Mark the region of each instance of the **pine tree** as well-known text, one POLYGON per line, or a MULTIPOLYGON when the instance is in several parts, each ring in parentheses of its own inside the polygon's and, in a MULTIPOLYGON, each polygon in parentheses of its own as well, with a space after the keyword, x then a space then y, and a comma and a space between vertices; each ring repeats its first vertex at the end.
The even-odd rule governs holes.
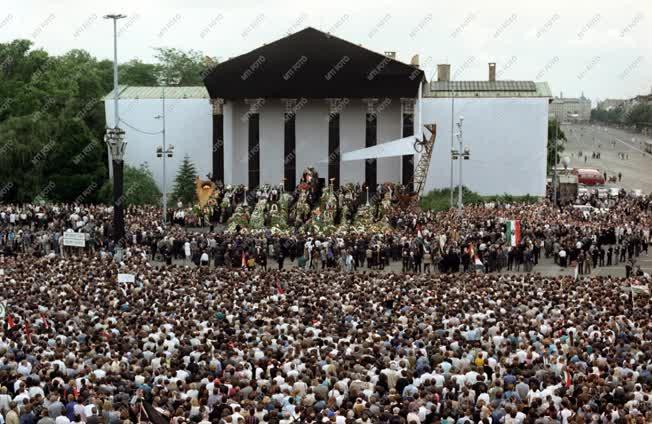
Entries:
POLYGON ((186 205, 191 204, 195 201, 196 194, 195 193, 195 180, 197 176, 197 172, 194 164, 190 160, 189 156, 187 154, 183 160, 176 175, 172 195, 170 201, 174 203, 180 200, 186 205))

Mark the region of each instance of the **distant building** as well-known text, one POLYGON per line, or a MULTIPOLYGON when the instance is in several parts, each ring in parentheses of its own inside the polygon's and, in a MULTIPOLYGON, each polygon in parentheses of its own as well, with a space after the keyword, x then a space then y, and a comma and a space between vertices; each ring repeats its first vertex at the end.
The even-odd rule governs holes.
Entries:
MULTIPOLYGON (((166 146, 174 145, 174 156, 166 159, 166 175, 168 191, 172 187, 178 170, 185 155, 189 156, 201 177, 212 172, 212 146, 210 134, 212 130, 210 96, 204 86, 188 87, 166 87, 165 91, 160 87, 124 86, 120 85, 119 90, 119 105, 120 127, 125 130, 125 139, 128 143, 125 156, 125 164, 135 167, 145 165, 151 172, 159 188, 163 188, 163 168, 162 159, 157 158, 156 147, 162 145, 163 137, 162 131, 163 127, 162 116, 164 103, 166 112, 166 146)), ((104 99, 106 122, 109 127, 115 126, 114 107, 114 94, 112 90, 104 99)))
POLYGON ((648 94, 646 95, 639 95, 624 101, 624 105, 627 112, 628 111, 632 108, 641 104, 648 105, 652 106, 652 94, 648 94))
MULTIPOLYGON (((363 183, 373 189, 383 182, 412 183, 416 154, 355 161, 340 161, 340 155, 423 133, 422 124, 437 123, 437 138, 424 191, 450 186, 451 142, 458 143, 450 127, 463 114, 463 143, 471 149, 471 157, 464 165, 464 185, 481 194, 545 195, 548 115, 552 95, 546 82, 496 80, 496 63, 490 63, 487 81, 451 81, 450 65, 439 65, 437 81, 427 81, 416 56, 409 64, 397 61, 394 52, 377 53, 313 28, 308 28, 214 66, 204 79, 205 87, 166 87, 166 142, 175 146, 175 157, 167 163, 167 185, 169 189, 183 155, 188 154, 202 177, 207 174, 228 184, 244 184, 250 187, 284 182, 288 189, 294 188, 306 167, 314 167, 321 177, 336 184, 363 183)), ((159 87, 119 87, 120 127, 125 128, 128 144, 125 162, 136 167, 146 161, 160 187, 162 181, 162 162, 156 158, 156 147, 162 143, 161 122, 163 90, 159 87)), ((107 125, 114 126, 113 92, 105 97, 107 125)))
POLYGON ((438 123, 437 136, 427 182, 427 188, 446 188, 450 183, 450 150, 457 147, 458 139, 451 135, 451 112, 456 122, 460 115, 464 116, 463 141, 471 150, 471 159, 464 164, 464 183, 473 190, 482 194, 495 194, 503 191, 513 194, 524 194, 541 195, 545 192, 548 118, 549 106, 552 94, 546 82, 496 80, 495 63, 489 63, 488 79, 483 81, 450 81, 450 65, 438 65, 438 80, 429 82, 423 94, 423 110, 424 122, 438 123))
POLYGON ((621 107, 625 107, 624 106, 627 100, 623 99, 606 99, 597 103, 597 107, 598 109, 607 110, 607 111, 621 107))
POLYGON ((591 112, 591 101, 585 97, 583 93, 580 98, 564 98, 562 93, 560 93, 560 97, 555 97, 550 104, 550 113, 560 118, 560 120, 565 121, 585 122, 590 120, 591 112))

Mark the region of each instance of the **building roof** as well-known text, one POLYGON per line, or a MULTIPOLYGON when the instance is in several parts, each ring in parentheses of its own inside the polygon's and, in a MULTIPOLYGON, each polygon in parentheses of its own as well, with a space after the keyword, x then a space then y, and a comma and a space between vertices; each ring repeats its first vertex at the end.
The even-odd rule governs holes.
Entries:
POLYGON ((460 92, 477 91, 536 91, 536 86, 534 82, 528 81, 434 81, 430 83, 430 91, 456 91, 460 92))
POLYGON ((585 98, 562 98, 556 97, 554 98, 553 98, 552 102, 556 104, 567 103, 590 103, 590 100, 585 98))
POLYGON ((212 98, 323 98, 416 97, 420 82, 425 78, 422 70, 310 27, 217 65, 204 77, 204 82, 212 98))
POLYGON ((428 84, 428 89, 424 93, 424 97, 483 97, 487 98, 500 97, 537 97, 552 98, 551 90, 546 82, 518 81, 434 81, 428 84))
MULTIPOLYGON (((163 96, 163 88, 158 86, 135 86, 119 85, 119 99, 161 99, 163 96)), ((209 99, 208 90, 203 86, 174 86, 172 87, 165 87, 165 99, 209 99)), ((113 100, 114 96, 113 90, 105 96, 103 100, 113 100)))

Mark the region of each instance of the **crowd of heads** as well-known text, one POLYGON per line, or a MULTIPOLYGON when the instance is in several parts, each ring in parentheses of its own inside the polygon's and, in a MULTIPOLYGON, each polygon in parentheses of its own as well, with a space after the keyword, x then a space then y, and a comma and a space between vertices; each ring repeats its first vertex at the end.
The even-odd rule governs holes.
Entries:
POLYGON ((159 423, 442 423, 652 422, 652 334, 650 282, 646 275, 621 278, 604 276, 546 277, 525 265, 546 254, 570 262, 601 248, 617 246, 629 261, 647 253, 652 215, 648 198, 622 198, 606 212, 587 215, 575 207, 557 208, 547 203, 469 206, 462 215, 456 212, 394 212, 387 218, 392 228, 381 234, 348 233, 341 237, 310 235, 274 236, 270 233, 229 234, 177 224, 163 226, 157 207, 127 207, 125 248, 118 252, 112 244, 112 210, 103 206, 51 205, 0 205, 0 296, 6 316, 0 340, 0 418, 10 424, 114 423, 148 421, 159 423), (429 260, 440 272, 425 275, 412 258, 404 273, 380 271, 381 265, 406 255, 429 260), (87 233, 85 249, 65 247, 61 239, 67 230, 87 233), (521 224, 521 240, 514 246, 507 238, 505 224, 515 219, 521 224), (524 265, 520 273, 494 273, 509 258, 524 265), (466 257, 480 259, 485 273, 464 272, 466 257), (250 266, 250 259, 268 260, 276 259, 280 267, 250 266), (201 265, 205 254, 214 266, 193 266, 190 261, 198 255, 201 265), (280 269, 284 257, 305 266, 280 269), (169 260, 176 254, 189 259, 186 263, 169 260))
MULTIPOLYGON (((253 260, 258 266, 283 268, 287 263, 299 258, 302 266, 312 269, 325 267, 351 271, 361 267, 380 268, 395 262, 403 262, 403 271, 423 271, 428 262, 431 269, 446 272, 472 269, 477 260, 485 271, 518 270, 531 271, 542 256, 552 257, 564 267, 576 263, 582 252, 584 257, 606 255, 611 247, 613 255, 626 253, 620 262, 631 260, 633 270, 637 256, 648 248, 652 219, 649 197, 622 197, 613 200, 610 208, 595 209, 591 212, 570 205, 558 208, 544 201, 531 204, 468 205, 461 216, 455 209, 442 212, 408 212, 397 207, 389 210, 382 219, 389 224, 380 232, 358 230, 352 225, 345 231, 330 235, 300 232, 273 233, 270 229, 224 233, 219 226, 196 227, 200 222, 190 209, 170 208, 170 225, 163 225, 160 208, 144 206, 126 208, 126 234, 121 244, 129 250, 137 247, 158 261, 171 263, 177 258, 200 265, 203 258, 213 266, 238 267, 253 260), (516 244, 507 238, 506 227, 508 221, 519 221, 522 235, 516 244)), ((67 231, 84 232, 86 240, 85 252, 111 255, 115 250, 112 234, 112 208, 103 206, 57 205, 0 205, 0 251, 10 254, 17 252, 41 256, 51 254, 80 253, 64 248, 63 233, 67 231)))

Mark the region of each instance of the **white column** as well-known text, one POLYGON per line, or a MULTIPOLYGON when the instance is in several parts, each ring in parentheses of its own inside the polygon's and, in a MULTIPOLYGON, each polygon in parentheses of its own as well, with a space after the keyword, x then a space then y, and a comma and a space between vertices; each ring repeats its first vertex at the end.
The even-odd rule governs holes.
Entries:
POLYGON ((418 109, 418 119, 417 124, 415 127, 415 136, 419 138, 421 138, 421 137, 423 133, 422 112, 422 94, 423 84, 419 82, 419 86, 417 98, 417 102, 416 106, 418 109))
POLYGON ((233 184, 234 141, 235 137, 234 119, 235 115, 235 104, 233 101, 229 101, 222 106, 224 118, 224 134, 224 184, 227 185, 233 184))

